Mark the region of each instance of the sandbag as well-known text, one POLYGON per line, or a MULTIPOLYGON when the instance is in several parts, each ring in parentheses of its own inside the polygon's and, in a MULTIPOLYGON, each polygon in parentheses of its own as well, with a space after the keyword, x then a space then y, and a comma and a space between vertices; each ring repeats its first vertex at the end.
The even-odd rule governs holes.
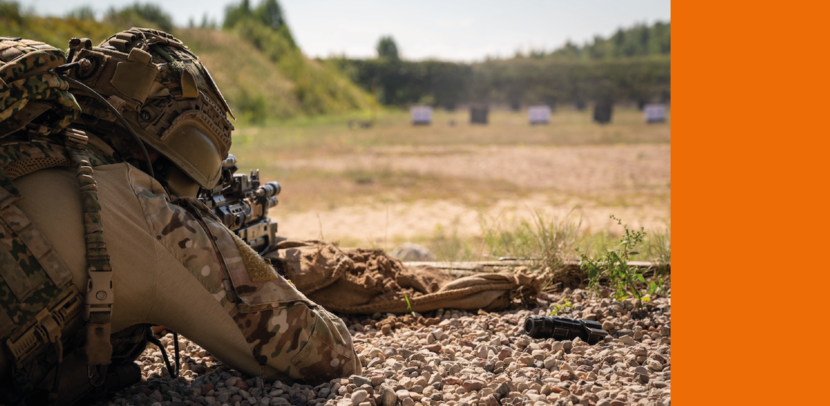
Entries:
POLYGON ((545 284, 550 278, 550 273, 533 273, 523 266, 512 272, 484 273, 455 279, 436 268, 429 266, 408 267, 380 250, 358 249, 342 249, 333 244, 320 241, 297 241, 287 240, 278 244, 275 250, 266 255, 278 271, 308 297, 328 310, 348 314, 403 313, 411 311, 422 312, 440 309, 482 310, 495 311, 504 309, 515 303, 533 304, 545 284))

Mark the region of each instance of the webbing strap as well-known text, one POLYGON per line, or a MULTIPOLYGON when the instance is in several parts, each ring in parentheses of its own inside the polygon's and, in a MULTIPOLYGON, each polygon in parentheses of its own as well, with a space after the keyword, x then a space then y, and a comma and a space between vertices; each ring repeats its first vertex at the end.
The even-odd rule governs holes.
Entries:
POLYGON ((85 149, 87 137, 82 131, 66 129, 66 149, 75 165, 77 179, 80 187, 84 224, 86 251, 89 281, 87 286, 85 319, 87 319, 87 340, 86 349, 89 365, 106 365, 110 363, 112 352, 112 346, 110 340, 110 326, 113 301, 112 271, 104 237, 100 206, 97 191, 97 184, 93 177, 93 170, 85 149))

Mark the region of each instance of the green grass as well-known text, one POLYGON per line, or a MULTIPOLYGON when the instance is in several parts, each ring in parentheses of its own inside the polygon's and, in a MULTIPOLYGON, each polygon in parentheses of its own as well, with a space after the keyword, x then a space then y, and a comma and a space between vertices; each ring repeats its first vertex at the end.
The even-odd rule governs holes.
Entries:
POLYGON ((613 123, 603 126, 593 124, 590 111, 576 111, 564 108, 553 112, 549 126, 528 126, 526 113, 499 110, 491 111, 489 124, 485 126, 468 124, 468 111, 435 111, 433 124, 428 126, 414 126, 409 123, 409 113, 395 110, 383 110, 312 117, 305 117, 273 122, 266 126, 254 126, 242 125, 234 134, 234 145, 232 151, 240 160, 256 163, 282 158, 314 157, 364 151, 368 148, 385 147, 442 147, 447 154, 446 147, 475 145, 480 146, 524 145, 531 146, 559 146, 649 143, 670 144, 670 125, 650 125, 643 123, 642 112, 635 109, 617 108, 613 123), (349 121, 372 121, 374 115, 374 123, 371 128, 349 128, 349 121))
POLYGON ((508 257, 526 260, 530 260, 534 267, 541 268, 557 269, 561 266, 563 261, 576 242, 581 224, 580 220, 572 220, 569 215, 561 219, 549 218, 539 211, 532 213, 531 220, 522 219, 516 224, 505 226, 493 220, 482 219, 482 232, 483 240, 489 256, 496 257, 508 257))
MULTIPOLYGON (((530 219, 508 222, 498 218, 481 219, 480 235, 473 237, 460 237, 457 229, 438 227, 434 235, 415 241, 428 247, 439 261, 451 262, 472 261, 490 261, 505 257, 526 260, 536 269, 550 268, 555 269, 566 259, 578 259, 580 253, 594 258, 604 254, 610 249, 615 249, 623 233, 615 229, 599 232, 586 232, 581 229, 581 220, 571 215, 561 218, 550 217, 540 212, 534 212, 530 219)), ((669 264, 671 259, 671 246, 670 227, 660 230, 646 230, 646 235, 639 245, 639 251, 629 258, 634 261, 649 261, 661 264, 669 264)))

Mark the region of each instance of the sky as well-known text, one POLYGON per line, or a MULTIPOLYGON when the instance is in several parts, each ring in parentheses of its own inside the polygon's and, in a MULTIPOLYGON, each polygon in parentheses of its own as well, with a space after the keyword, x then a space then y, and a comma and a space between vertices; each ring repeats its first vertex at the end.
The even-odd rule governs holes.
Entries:
MULTIPOLYGON (((311 58, 338 55, 361 58, 375 56, 375 46, 381 36, 392 35, 403 58, 416 60, 432 58, 446 60, 471 61, 500 56, 505 57, 531 50, 553 50, 569 40, 579 44, 587 42, 596 35, 608 36, 621 27, 628 27, 637 23, 669 22, 671 13, 670 0, 423 0, 415 1, 377 0, 280 0, 285 16, 299 46, 311 58)), ((177 26, 185 26, 192 20, 199 24, 205 15, 221 24, 226 5, 239 0, 142 0, 143 3, 156 3, 172 15, 177 26)), ((25 0, 20 3, 41 15, 62 15, 83 5, 91 5, 99 15, 112 6, 120 7, 133 1, 99 0, 25 0)), ((251 4, 257 5, 260 0, 251 0, 251 4)))

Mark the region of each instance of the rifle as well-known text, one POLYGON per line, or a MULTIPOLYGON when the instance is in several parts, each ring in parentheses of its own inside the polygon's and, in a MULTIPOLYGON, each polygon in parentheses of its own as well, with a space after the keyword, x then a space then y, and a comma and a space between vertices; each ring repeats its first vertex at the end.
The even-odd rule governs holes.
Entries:
POLYGON ((231 154, 222 163, 221 181, 212 190, 203 190, 197 198, 208 207, 221 220, 224 225, 252 247, 256 251, 263 255, 275 246, 278 226, 277 222, 272 222, 268 216, 268 210, 278 204, 278 196, 281 190, 280 184, 272 181, 261 185, 259 171, 251 171, 250 175, 234 173, 238 170, 236 158, 231 154))

